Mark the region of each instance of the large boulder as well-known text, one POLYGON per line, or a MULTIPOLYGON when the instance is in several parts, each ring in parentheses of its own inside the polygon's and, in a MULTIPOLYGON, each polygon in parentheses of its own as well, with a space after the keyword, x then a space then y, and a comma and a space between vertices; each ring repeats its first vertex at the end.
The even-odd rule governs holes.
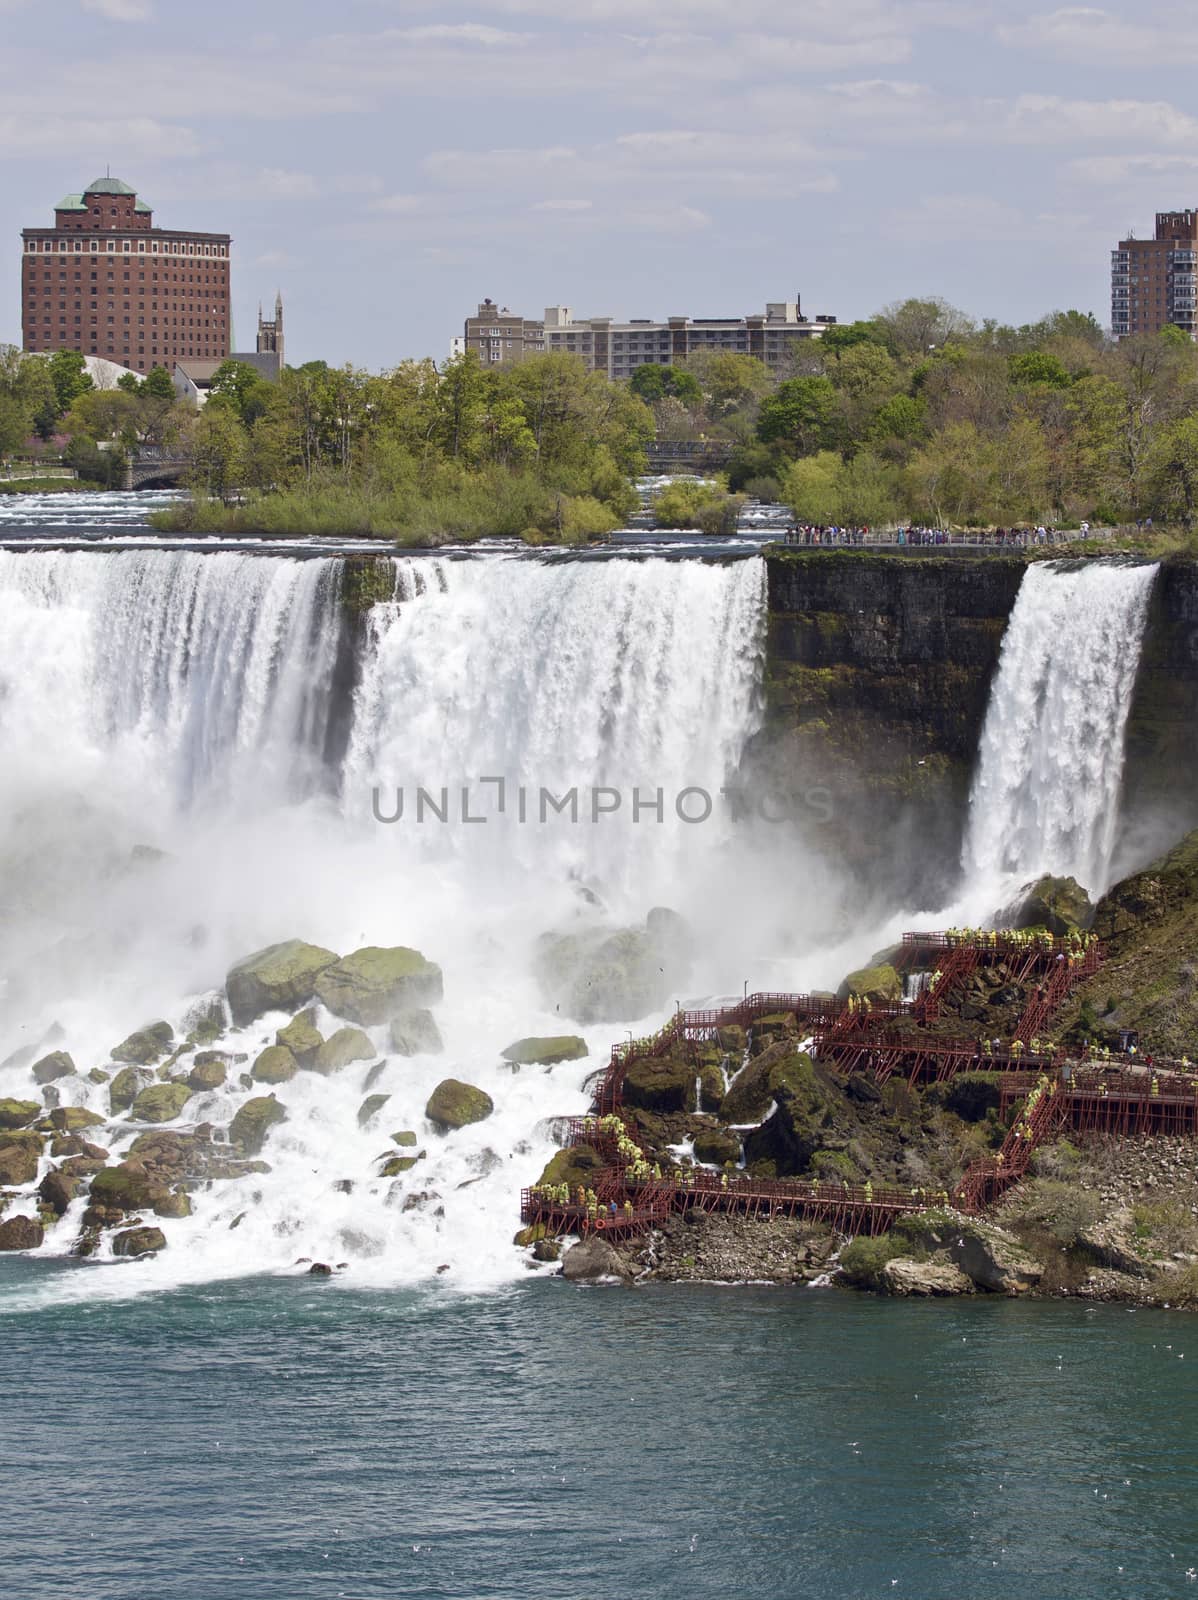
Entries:
POLYGON ((265 1097, 256 1097, 246 1101, 238 1110, 229 1127, 229 1136, 231 1144, 244 1154, 255 1155, 260 1151, 271 1128, 286 1119, 286 1111, 273 1094, 265 1097))
POLYGON ((152 1226, 141 1226, 118 1233, 113 1239, 112 1246, 114 1256, 122 1258, 133 1258, 155 1253, 165 1248, 167 1242, 161 1230, 152 1226))
POLYGON ((364 1026, 383 1025, 402 1012, 429 1006, 440 1001, 444 992, 440 967, 426 960, 420 952, 406 947, 370 947, 362 948, 323 970, 316 979, 315 992, 330 1012, 364 1026))
POLYGON ((539 942, 535 958, 535 970, 545 1003, 586 1024, 617 1021, 646 1014, 666 1006, 689 970, 689 950, 684 926, 675 914, 660 908, 653 912, 644 927, 592 928, 579 932, 545 934, 539 942))
POLYGON ((174 1039, 173 1029, 166 1021, 158 1021, 136 1031, 110 1051, 112 1060, 139 1066, 145 1066, 156 1062, 169 1053, 174 1039))
POLYGON ((315 1010, 309 1009, 298 1014, 283 1028, 276 1033, 276 1044, 289 1050, 300 1068, 311 1068, 324 1039, 315 1025, 315 1010))
POLYGON ((568 1146, 557 1151, 547 1164, 538 1180, 538 1187, 549 1187, 566 1183, 572 1192, 580 1186, 586 1188, 592 1186, 598 1173, 602 1171, 606 1163, 599 1151, 588 1144, 568 1146))
POLYGON ((359 1127, 364 1127, 375 1118, 392 1097, 388 1094, 376 1094, 366 1096, 359 1109, 357 1115, 357 1120, 359 1127))
POLYGON ((360 1027, 345 1026, 335 1031, 320 1047, 312 1065, 316 1072, 326 1075, 334 1073, 355 1062, 370 1060, 377 1056, 377 1052, 369 1037, 360 1027))
POLYGON ((76 1176, 52 1169, 41 1181, 38 1187, 38 1195, 41 1202, 58 1216, 63 1216, 79 1190, 79 1180, 76 1176))
POLYGON ((585 1041, 579 1036, 523 1037, 501 1051, 502 1060, 521 1065, 551 1065, 561 1062, 586 1058, 589 1053, 585 1041))
POLYGON ((196 1062, 187 1076, 187 1083, 195 1092, 210 1092, 223 1086, 226 1081, 227 1069, 223 1062, 215 1059, 202 1062, 196 1062))
POLYGON ((131 1159, 114 1166, 106 1167, 94 1174, 89 1195, 91 1205, 121 1212, 137 1211, 152 1205, 159 1186, 141 1161, 131 1159))
POLYGON ((165 1123, 175 1120, 182 1112, 194 1092, 185 1081, 155 1084, 143 1089, 134 1100, 130 1114, 134 1120, 152 1123, 165 1123))
POLYGON ((892 1231, 892 1237, 915 1245, 929 1254, 938 1254, 952 1263, 980 1289, 1014 1295, 1034 1289, 1042 1277, 1042 1268, 1013 1236, 996 1226, 952 1213, 929 1212, 903 1218, 892 1231))
POLYGON ((391 1020, 389 1032, 390 1048, 394 1053, 407 1057, 423 1054, 441 1054, 444 1049, 444 1043, 437 1023, 431 1011, 426 1008, 422 1008, 402 1013, 391 1020))
POLYGON ((624 1097, 627 1104, 646 1110, 664 1113, 690 1111, 695 1107, 697 1075, 694 1064, 685 1058, 662 1057, 635 1060, 627 1070, 624 1082, 624 1097))
POLYGON ((10 1098, 0 1099, 0 1130, 9 1130, 22 1128, 32 1122, 41 1114, 42 1108, 38 1102, 26 1101, 10 1098))
POLYGON ((296 1011, 312 998, 319 975, 339 960, 335 952, 298 940, 290 940, 264 948, 244 958, 230 969, 226 978, 226 990, 234 1023, 242 1027, 271 1010, 296 1011))
POLYGON ((103 1117, 82 1107, 68 1106, 52 1109, 49 1114, 49 1120, 52 1128, 61 1133, 78 1133, 92 1127, 104 1126, 105 1121, 103 1117))
POLYGON ((290 1049, 283 1045, 277 1044, 265 1049, 258 1055, 251 1070, 251 1077, 255 1082, 273 1085, 287 1082, 294 1078, 299 1070, 297 1062, 290 1049))
POLYGON ((140 1092, 154 1081, 153 1074, 146 1070, 127 1065, 112 1078, 109 1087, 109 1101, 111 1112, 115 1115, 130 1108, 140 1092))
POLYGON ((741 1142, 737 1136, 725 1129, 714 1127, 695 1132, 693 1143, 694 1158, 700 1163, 721 1166, 738 1164, 741 1156, 741 1142))
POLYGON ((425 1116, 443 1132, 452 1131, 483 1121, 492 1114, 494 1107, 492 1099, 481 1089, 454 1079, 446 1079, 437 1085, 426 1104, 425 1116))
POLYGON ((42 1151, 41 1136, 33 1132, 8 1132, 0 1136, 0 1185, 17 1187, 33 1182, 36 1177, 42 1151))
POLYGON ((902 980, 896 969, 888 963, 864 968, 849 974, 840 987, 837 995, 843 1000, 851 996, 868 999, 873 1004, 892 1004, 902 1000, 903 988, 902 980))
POLYGON ((1024 887, 1014 901, 998 918, 1000 925, 1017 929, 1041 927, 1059 937, 1089 928, 1094 918, 1094 908, 1085 889, 1073 877, 1055 877, 1047 875, 1024 887))
POLYGON ((31 1071, 36 1082, 42 1086, 76 1074, 77 1069, 71 1056, 67 1052, 56 1051, 42 1058, 33 1064, 31 1071))
POLYGON ((34 1218, 27 1216, 15 1216, 0 1222, 0 1251, 9 1252, 32 1250, 40 1247, 44 1238, 44 1229, 34 1218))
POLYGON ((571 1246, 562 1258, 562 1274, 567 1280, 575 1282, 629 1282, 632 1275, 629 1267, 606 1240, 596 1234, 571 1246))
POLYGON ((974 1285, 971 1279, 950 1261, 918 1261, 910 1258, 900 1257, 889 1260, 882 1268, 880 1275, 880 1287, 888 1294, 905 1297, 935 1297, 974 1293, 974 1285))

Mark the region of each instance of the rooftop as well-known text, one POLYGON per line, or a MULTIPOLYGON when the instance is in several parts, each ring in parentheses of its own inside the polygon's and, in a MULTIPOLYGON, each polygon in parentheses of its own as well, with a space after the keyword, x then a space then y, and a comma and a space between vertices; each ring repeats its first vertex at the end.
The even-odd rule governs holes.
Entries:
POLYGON ((135 190, 121 180, 106 176, 97 179, 88 185, 84 193, 88 195, 92 193, 131 196, 135 194, 135 190))

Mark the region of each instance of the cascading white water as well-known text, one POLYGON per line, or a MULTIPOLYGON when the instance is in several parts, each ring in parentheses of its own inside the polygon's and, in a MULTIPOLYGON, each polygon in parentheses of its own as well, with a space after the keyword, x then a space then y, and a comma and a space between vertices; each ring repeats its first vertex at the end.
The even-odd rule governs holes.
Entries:
MULTIPOLYGON (((518 1192, 553 1151, 545 1118, 585 1108, 584 1083, 622 1029, 607 1024, 584 1030, 545 1006, 529 971, 535 938, 580 914, 640 920, 660 900, 727 920, 725 885, 741 868, 718 794, 756 723, 765 620, 763 563, 396 561, 398 602, 375 609, 364 640, 348 750, 340 769, 329 771, 330 710, 341 629, 336 562, 145 550, 129 553, 0 553, 0 849, 5 917, 0 925, 0 1057, 43 1038, 50 1022, 81 1072, 59 1086, 65 1100, 107 1113, 107 1088, 86 1078, 124 1034, 158 1016, 180 1028, 191 1002, 220 986, 232 960, 271 941, 299 936, 345 952, 366 944, 415 944, 445 969, 444 1056, 395 1057, 374 1029, 382 1067, 359 1063, 330 1078, 304 1072, 278 1091, 289 1115, 265 1150, 273 1171, 197 1192, 192 1219, 163 1221, 170 1248, 155 1261, 58 1283, 54 1292, 112 1292, 255 1270, 286 1270, 298 1256, 354 1263, 354 1281, 415 1281, 448 1266, 454 1282, 501 1281, 517 1265, 510 1249, 518 1192), (476 780, 503 773, 513 786, 506 815, 484 824, 381 824, 371 817, 371 789, 474 785, 471 810, 486 808, 476 780), (488 1121, 443 1139, 423 1119, 432 1086, 452 1075, 486 1088, 497 1108, 488 1121), (591 1060, 512 1075, 498 1055, 516 1036, 585 1030, 591 1060), (581 819, 518 820, 513 797, 518 788, 580 791, 581 819), (380 1180, 377 1159, 400 1128, 416 1129, 425 1156, 404 1180, 380 1180), (673 803, 685 788, 707 790, 715 812, 703 826, 680 821, 673 803), (586 799, 598 787, 620 792, 623 811, 591 824, 586 799), (664 818, 631 819, 632 790, 663 791, 664 818), (365 1093, 387 1094, 386 1111, 359 1127, 365 1093)), ((235 1068, 225 1088, 196 1095, 181 1122, 224 1125, 249 1092, 235 1068)), ((286 1018, 281 1013, 233 1034, 224 1043, 251 1061, 286 1018)), ((0 1095, 36 1095, 25 1063, 0 1068, 0 1095)), ((48 1237, 47 1252, 65 1252, 78 1232, 81 1199, 48 1237)), ((138 1130, 118 1120, 104 1135, 119 1158, 138 1130)))
POLYGON ((1107 889, 1118 824, 1126 728, 1156 566, 1097 562, 1074 568, 1039 562, 1028 567, 1008 625, 980 746, 962 865, 971 897, 999 905, 1004 889, 1049 873, 1072 876, 1096 895, 1107 889))

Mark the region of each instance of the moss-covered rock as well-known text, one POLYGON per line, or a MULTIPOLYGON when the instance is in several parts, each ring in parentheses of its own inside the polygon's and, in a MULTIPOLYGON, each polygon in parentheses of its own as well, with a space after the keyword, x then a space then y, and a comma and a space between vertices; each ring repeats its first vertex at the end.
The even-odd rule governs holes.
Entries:
POLYGON ((314 1071, 324 1075, 332 1074, 355 1062, 371 1060, 377 1056, 377 1052, 369 1037, 360 1027, 345 1026, 335 1032, 322 1043, 313 1063, 314 1071))
POLYGON ((583 1059, 589 1054, 585 1041, 579 1036, 554 1036, 550 1037, 530 1037, 515 1041, 501 1052, 502 1059, 515 1064, 526 1065, 550 1065, 565 1061, 583 1059))
POLYGON ((230 1143, 243 1154, 256 1155, 261 1149, 272 1127, 286 1120, 286 1108, 272 1095, 261 1097, 256 1097, 246 1101, 234 1116, 229 1128, 230 1143))
POLYGON ((788 1064, 797 1056, 791 1040, 782 1037, 771 1043, 758 1055, 752 1057, 748 1063, 733 1079, 723 1099, 721 1114, 723 1121, 740 1126, 746 1126, 758 1123, 766 1116, 775 1100, 776 1085, 781 1079, 788 1064))
MULTIPOLYGON (((706 1112, 718 1113, 722 1110, 726 1089, 725 1073, 722 1067, 713 1063, 702 1065, 699 1072, 701 1109, 706 1112)), ((739 1053, 734 1059, 738 1066, 741 1059, 739 1053)))
POLYGON ((299 1067, 306 1069, 313 1067, 318 1052, 325 1040, 315 1025, 315 1010, 309 1009, 298 1014, 283 1028, 276 1033, 276 1044, 289 1050, 299 1067))
POLYGON ((110 1051, 112 1060, 137 1066, 149 1065, 158 1061, 169 1054, 175 1033, 168 1022, 159 1021, 137 1030, 110 1051))
POLYGON ((257 1057, 251 1070, 251 1077, 254 1082, 275 1085, 287 1082, 294 1078, 299 1070, 297 1062, 290 1049, 282 1045, 274 1045, 266 1048, 257 1057))
POLYGON ((293 939, 267 947, 244 958, 230 969, 226 978, 226 990, 234 1023, 241 1027, 272 1010, 296 1011, 314 996, 318 976, 338 962, 338 954, 324 948, 293 939))
POLYGON ((599 1151, 589 1145, 582 1144, 564 1148, 557 1151, 547 1164, 538 1180, 539 1186, 553 1186, 566 1183, 573 1192, 579 1185, 585 1188, 591 1186, 595 1177, 606 1164, 599 1151))
POLYGON ((390 1048, 394 1053, 407 1057, 423 1054, 442 1054, 444 1047, 442 1036, 432 1012, 425 1008, 404 1012, 392 1019, 389 1032, 390 1048))
POLYGON ((42 1108, 38 1102, 8 1098, 0 1100, 0 1130, 9 1130, 22 1128, 32 1122, 41 1114, 42 1108))
POLYGON ((56 1051, 42 1058, 33 1064, 31 1071, 36 1082, 40 1085, 45 1085, 76 1074, 77 1070, 72 1057, 66 1052, 56 1051))
POLYGON ((316 979, 315 992, 330 1011, 365 1027, 386 1023, 402 1012, 420 1009, 439 1002, 444 994, 441 968, 430 962, 418 951, 405 947, 371 947, 362 948, 323 970, 316 979))
POLYGON ((575 933, 554 933, 543 936, 536 949, 535 970, 545 1003, 584 1023, 616 1021, 661 1009, 688 971, 689 960, 671 922, 667 927, 659 918, 654 927, 594 928, 575 933))
POLYGON ((180 1219, 189 1217, 192 1213, 191 1199, 185 1190, 181 1189, 157 1195, 153 1203, 154 1213, 161 1217, 171 1219, 180 1219))
POLYGON ((414 1148, 418 1142, 417 1134, 410 1129, 394 1132, 391 1136, 393 1143, 402 1148, 414 1148))
POLYGON ((122 1212, 141 1210, 151 1205, 159 1188, 141 1161, 129 1160, 96 1172, 92 1180, 89 1198, 92 1205, 122 1212))
POLYGON ((40 1247, 44 1239, 44 1231, 40 1223, 33 1217, 21 1215, 8 1218, 0 1222, 0 1252, 14 1252, 32 1250, 40 1247))
POLYGON ((694 1138, 693 1147, 695 1159, 700 1163, 721 1166, 738 1164, 741 1156, 741 1141, 736 1135, 723 1129, 713 1128, 697 1133, 694 1138))
POLYGON ((201 1063, 197 1060, 187 1077, 187 1083, 195 1092, 210 1092, 223 1086, 227 1077, 227 1068, 221 1060, 212 1060, 201 1063))
POLYGON ((999 918, 1002 925, 1017 929, 1045 928, 1055 935, 1062 936, 1089 928, 1094 916, 1094 908, 1085 889, 1073 877, 1055 877, 1047 875, 1022 889, 1014 904, 999 918))
POLYGON ((105 1119, 98 1114, 81 1107, 69 1106, 56 1108, 50 1111, 49 1118, 52 1127, 58 1132, 77 1133, 92 1127, 104 1126, 105 1119))
POLYGON ((114 1236, 112 1246, 114 1256, 121 1258, 133 1258, 154 1254, 166 1248, 167 1242, 161 1230, 152 1226, 142 1226, 118 1233, 114 1236))
POLYGON ((182 1112, 193 1092, 187 1082, 171 1082, 152 1085, 142 1090, 137 1096, 131 1108, 131 1117, 136 1120, 153 1123, 163 1123, 175 1120, 182 1112))
POLYGON ((664 1113, 689 1111, 695 1107, 697 1074, 694 1063, 684 1056, 637 1059, 627 1069, 624 1086, 624 1100, 631 1106, 664 1113))
POLYGON ((112 1079, 109 1085, 109 1102, 111 1111, 114 1115, 129 1109, 140 1092, 152 1083, 154 1077, 147 1071, 129 1066, 119 1071, 112 1079))
POLYGON ((376 1094, 366 1097, 359 1108, 357 1116, 358 1127, 365 1127, 383 1108, 391 1098, 389 1094, 376 1094))
POLYGON ((866 999, 875 1004, 894 1004, 902 999, 903 989, 902 978, 893 966, 884 964, 860 969, 848 975, 838 990, 839 999, 847 999, 850 995, 866 999))
POLYGON ((492 1099, 485 1091, 456 1079, 445 1079, 435 1088, 426 1105, 425 1116, 442 1132, 455 1131, 484 1120, 492 1114, 494 1107, 492 1099))
POLYGON ((384 1178, 392 1178, 400 1176, 415 1167, 417 1163, 417 1157, 407 1157, 393 1156, 385 1159, 380 1168, 380 1176, 384 1178))
POLYGON ((17 1187, 33 1182, 36 1177, 43 1148, 42 1136, 35 1131, 10 1131, 0 1135, 0 1185, 17 1187))
POLYGON ((44 1176, 38 1187, 38 1195, 40 1202, 58 1217, 63 1216, 80 1189, 80 1179, 74 1175, 65 1173, 60 1170, 53 1170, 44 1176))

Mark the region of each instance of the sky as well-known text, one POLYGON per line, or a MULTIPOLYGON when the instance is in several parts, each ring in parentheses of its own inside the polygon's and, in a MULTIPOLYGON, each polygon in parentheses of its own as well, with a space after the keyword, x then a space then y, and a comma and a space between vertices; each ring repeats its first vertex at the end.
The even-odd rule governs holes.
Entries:
POLYGON ((381 369, 412 355, 444 358, 466 315, 486 296, 530 317, 559 302, 585 317, 741 316, 800 294, 804 312, 853 320, 907 295, 941 295, 975 316, 1019 323, 1071 306, 1108 318, 1108 249, 1130 230, 1150 236, 1155 211, 1198 205, 1198 118, 1188 110, 1198 52, 1198 11, 1192 6, 1051 6, 1003 0, 440 0, 0 0, 6 86, 0 99, 0 161, 11 246, 0 265, 0 341, 20 342, 19 229, 51 223, 54 202, 110 168, 154 207, 158 225, 233 234, 235 345, 252 348, 257 304, 284 293, 288 361, 321 358, 381 369))

